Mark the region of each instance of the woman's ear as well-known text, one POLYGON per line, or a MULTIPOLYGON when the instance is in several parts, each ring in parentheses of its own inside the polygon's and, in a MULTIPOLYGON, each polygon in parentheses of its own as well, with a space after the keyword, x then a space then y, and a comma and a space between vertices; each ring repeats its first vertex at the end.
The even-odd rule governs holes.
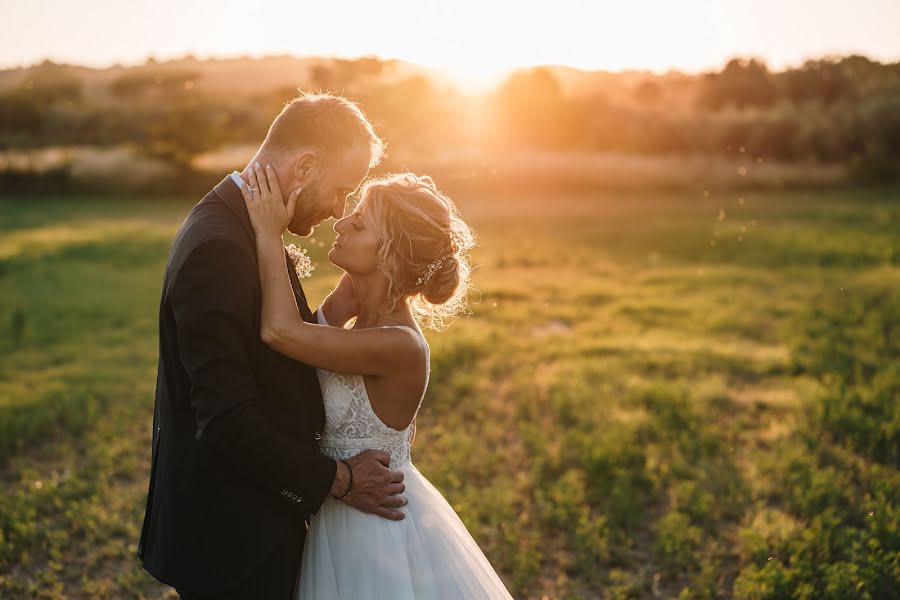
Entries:
POLYGON ((303 185, 306 185, 314 175, 318 165, 318 156, 316 152, 309 150, 300 154, 295 161, 293 172, 295 179, 303 185))

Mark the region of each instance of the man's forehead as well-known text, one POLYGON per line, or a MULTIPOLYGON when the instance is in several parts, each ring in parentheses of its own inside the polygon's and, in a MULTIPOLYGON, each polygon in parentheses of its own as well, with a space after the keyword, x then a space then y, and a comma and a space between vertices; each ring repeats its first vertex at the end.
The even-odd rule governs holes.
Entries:
POLYGON ((342 163, 339 179, 343 183, 343 187, 354 190, 358 187, 369 171, 370 153, 369 148, 356 145, 347 152, 342 163))
POLYGON ((362 172, 357 172, 350 176, 345 178, 344 179, 343 187, 352 190, 356 190, 362 183, 362 182, 366 177, 368 173, 368 169, 362 172))
POLYGON ((344 179, 344 183, 341 187, 355 193, 360 188, 368 173, 368 167, 363 171, 358 171, 351 176, 344 179))

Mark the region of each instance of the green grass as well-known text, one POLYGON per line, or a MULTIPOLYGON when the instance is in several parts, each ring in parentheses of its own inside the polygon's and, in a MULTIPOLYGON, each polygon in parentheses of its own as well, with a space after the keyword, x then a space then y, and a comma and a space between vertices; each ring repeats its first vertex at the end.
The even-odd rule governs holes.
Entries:
MULTIPOLYGON (((722 193, 466 196, 457 198, 462 212, 479 234, 471 315, 429 339, 432 346, 432 381, 419 420, 413 460, 455 507, 517 598, 553 598, 795 598, 887 597, 900 587, 897 440, 898 372, 896 300, 900 285, 900 189, 722 193)), ((26 598, 165 597, 167 591, 142 572, 133 555, 143 512, 156 362, 156 313, 168 244, 191 199, 19 198, 0 202, 0 596, 26 598)), ((327 224, 303 243, 320 266, 306 286, 312 302, 322 298, 338 275, 324 257, 333 235, 327 224)))

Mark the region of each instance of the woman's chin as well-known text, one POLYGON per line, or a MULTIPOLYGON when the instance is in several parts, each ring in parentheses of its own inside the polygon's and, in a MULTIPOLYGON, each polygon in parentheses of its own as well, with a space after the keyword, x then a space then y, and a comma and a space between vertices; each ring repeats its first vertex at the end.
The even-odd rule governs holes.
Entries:
POLYGON ((337 249, 333 247, 329 251, 327 255, 328 259, 334 265, 342 269, 344 269, 339 259, 335 261, 335 256, 337 249))

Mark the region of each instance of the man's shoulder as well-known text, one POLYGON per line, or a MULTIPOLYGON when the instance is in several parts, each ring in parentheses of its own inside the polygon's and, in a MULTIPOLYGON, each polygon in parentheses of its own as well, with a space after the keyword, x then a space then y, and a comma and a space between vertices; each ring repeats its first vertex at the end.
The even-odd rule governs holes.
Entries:
POLYGON ((240 222, 229 206, 217 195, 215 191, 211 191, 198 203, 194 206, 180 228, 175 238, 184 237, 186 241, 197 238, 233 237, 236 242, 244 243, 249 246, 253 243, 244 231, 240 222))
POLYGON ((189 256, 200 249, 213 247, 228 248, 235 252, 240 252, 253 255, 253 241, 244 230, 240 222, 229 208, 213 191, 208 194, 194 207, 179 228, 174 238, 169 258, 169 269, 177 272, 189 256))

